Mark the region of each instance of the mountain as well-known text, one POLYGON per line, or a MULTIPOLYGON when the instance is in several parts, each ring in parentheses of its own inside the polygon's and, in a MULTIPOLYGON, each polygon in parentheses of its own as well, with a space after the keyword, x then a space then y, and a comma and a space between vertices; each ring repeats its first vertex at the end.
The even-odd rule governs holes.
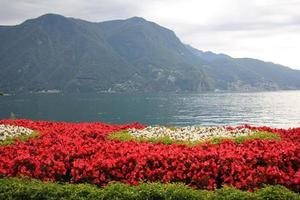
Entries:
POLYGON ((259 90, 300 89, 300 72, 283 66, 247 58, 233 58, 224 54, 216 54, 212 52, 204 52, 182 43, 173 31, 138 17, 134 17, 124 20, 117 20, 95 23, 54 14, 47 14, 34 19, 28 20, 19 25, 13 26, 0 26, 0 90, 10 93, 50 91, 77 92, 134 92, 173 91, 195 91, 230 90, 238 91, 259 90))
POLYGON ((187 47, 193 54, 202 59, 207 61, 208 63, 201 67, 204 67, 207 74, 209 74, 214 80, 218 80, 216 83, 215 87, 222 90, 232 90, 236 91, 253 90, 286 90, 299 89, 300 85, 300 71, 289 68, 281 65, 250 58, 233 58, 225 54, 216 54, 212 52, 204 52, 187 45, 187 47))

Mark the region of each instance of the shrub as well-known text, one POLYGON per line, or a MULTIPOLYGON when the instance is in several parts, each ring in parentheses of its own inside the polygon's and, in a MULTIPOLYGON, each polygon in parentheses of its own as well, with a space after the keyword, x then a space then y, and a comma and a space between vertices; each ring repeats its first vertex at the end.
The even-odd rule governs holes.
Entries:
POLYGON ((11 200, 47 200, 49 199, 76 200, 124 200, 201 200, 261 200, 265 199, 272 200, 300 200, 300 195, 289 190, 282 186, 267 186, 264 188, 251 192, 240 191, 234 188, 224 188, 213 191, 197 190, 182 184, 143 183, 137 186, 132 186, 121 183, 112 183, 103 189, 89 184, 71 184, 61 183, 43 182, 35 180, 31 180, 26 178, 5 178, 0 180, 0 199, 11 200))
POLYGON ((250 200, 255 199, 255 194, 250 192, 241 191, 231 187, 226 187, 221 189, 215 190, 214 194, 214 198, 212 199, 225 200, 229 199, 232 200, 250 200))
POLYGON ((27 179, 25 178, 20 179, 16 178, 6 178, 4 179, 0 179, 0 199, 10 199, 19 200, 17 199, 28 200, 32 199, 34 200, 63 199, 67 200, 68 199, 72 200, 83 199, 102 199, 102 193, 99 189, 92 185, 82 184, 72 185, 74 184, 61 184, 48 182, 44 183, 40 181, 27 179))
POLYGON ((267 199, 270 200, 300 200, 300 194, 295 193, 282 186, 278 185, 274 186, 268 186, 256 191, 255 193, 255 197, 259 200, 267 199))

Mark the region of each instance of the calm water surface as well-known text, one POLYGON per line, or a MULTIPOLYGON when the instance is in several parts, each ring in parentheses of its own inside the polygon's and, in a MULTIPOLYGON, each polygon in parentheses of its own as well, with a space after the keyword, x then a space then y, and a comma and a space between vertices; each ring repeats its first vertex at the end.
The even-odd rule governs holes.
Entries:
POLYGON ((87 94, 34 94, 28 95, 6 96, 0 97, 0 118, 9 118, 11 112, 15 113, 17 118, 23 118, 47 120, 68 121, 78 122, 87 121, 99 121, 111 123, 125 123, 137 121, 146 124, 155 125, 153 124, 186 125, 237 125, 241 124, 264 125, 275 127, 300 127, 300 91, 289 91, 285 92, 270 92, 248 93, 219 93, 189 94, 87 94))

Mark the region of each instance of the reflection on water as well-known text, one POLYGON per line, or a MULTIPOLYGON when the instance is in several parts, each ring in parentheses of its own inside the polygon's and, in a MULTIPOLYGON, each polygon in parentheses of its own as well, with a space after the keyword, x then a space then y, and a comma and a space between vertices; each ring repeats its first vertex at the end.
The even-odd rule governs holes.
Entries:
POLYGON ((8 118, 11 112, 15 112, 18 118, 25 118, 51 120, 76 121, 100 121, 112 123, 124 123, 136 121, 147 124, 158 124, 191 125, 195 124, 204 125, 235 125, 242 124, 265 125, 276 127, 291 127, 300 126, 300 91, 287 91, 283 92, 236 93, 171 94, 71 94, 37 94, 14 96, 8 96, 0 97, 0 118, 8 118))

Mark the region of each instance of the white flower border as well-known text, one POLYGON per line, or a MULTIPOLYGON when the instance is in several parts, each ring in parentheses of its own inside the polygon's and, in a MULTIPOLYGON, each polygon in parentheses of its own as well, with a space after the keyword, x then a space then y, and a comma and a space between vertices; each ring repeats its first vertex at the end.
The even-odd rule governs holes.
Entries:
POLYGON ((152 138, 164 137, 168 137, 174 140, 187 141, 191 141, 191 142, 208 139, 213 137, 232 138, 243 136, 247 136, 251 135, 256 132, 252 130, 247 128, 241 128, 229 129, 225 127, 206 127, 196 126, 176 127, 154 126, 149 126, 143 129, 128 129, 128 133, 135 137, 152 138))
POLYGON ((30 129, 20 126, 10 125, 4 124, 0 124, 0 141, 3 141, 9 138, 14 137, 20 136, 23 135, 29 135, 33 133, 34 131, 30 129))

